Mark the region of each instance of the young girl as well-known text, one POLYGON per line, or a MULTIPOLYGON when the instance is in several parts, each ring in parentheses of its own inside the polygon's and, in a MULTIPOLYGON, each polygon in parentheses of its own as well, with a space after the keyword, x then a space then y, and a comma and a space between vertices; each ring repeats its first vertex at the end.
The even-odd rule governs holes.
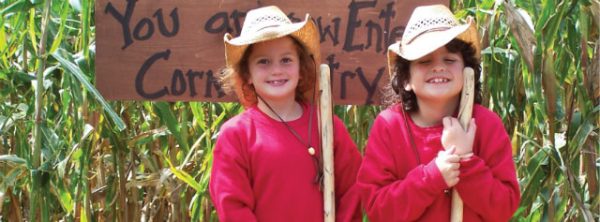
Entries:
POLYGON ((473 117, 467 129, 463 130, 456 117, 458 112, 463 81, 463 68, 472 67, 476 74, 476 103, 480 102, 479 76, 481 71, 479 64, 479 42, 475 24, 471 21, 461 26, 447 7, 442 5, 417 7, 410 18, 401 41, 389 47, 388 56, 391 84, 387 93, 392 98, 390 106, 379 114, 372 127, 367 145, 366 152, 357 180, 363 203, 370 221, 450 221, 451 189, 457 190, 464 202, 463 221, 508 221, 518 207, 520 196, 514 165, 511 155, 511 143, 500 119, 496 114, 478 104, 473 107, 473 117))
MULTIPOLYGON (((240 36, 235 39, 227 33, 224 38, 227 68, 222 79, 223 86, 233 89, 246 110, 228 121, 221 127, 213 154, 213 165, 210 183, 210 194, 221 221, 324 221, 323 196, 321 189, 321 154, 316 109, 314 105, 317 67, 320 57, 319 41, 316 26, 308 15, 303 22, 291 23, 287 16, 277 7, 271 6, 250 10, 247 14, 240 36)), ((338 221, 360 221, 360 199, 354 184, 361 160, 361 156, 340 119, 334 117, 334 154, 336 217, 338 221)))

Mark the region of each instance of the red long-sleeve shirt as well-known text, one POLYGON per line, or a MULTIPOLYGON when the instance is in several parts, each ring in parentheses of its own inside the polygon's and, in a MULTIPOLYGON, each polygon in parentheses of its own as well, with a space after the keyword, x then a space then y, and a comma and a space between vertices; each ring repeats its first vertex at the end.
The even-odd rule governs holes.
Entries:
MULTIPOLYGON (((449 221, 451 205, 451 193, 446 192, 448 188, 434 160, 438 152, 444 149, 441 143, 442 125, 423 128, 415 125, 408 115, 408 124, 412 132, 421 164, 418 163, 409 139, 400 105, 395 105, 381 112, 376 119, 371 130, 364 159, 357 180, 363 203, 370 221, 449 221)), ((466 160, 461 160, 459 182, 455 187, 464 202, 463 221, 508 221, 516 210, 520 200, 520 193, 514 164, 512 158, 510 141, 501 121, 496 114, 479 105, 475 105, 473 113, 477 126, 477 130, 473 148, 474 155, 466 160)))
MULTIPOLYGON (((323 195, 314 181, 316 170, 313 159, 308 153, 306 144, 301 143, 287 128, 284 124, 271 118, 254 106, 226 122, 221 128, 213 154, 213 161, 211 177, 209 185, 210 194, 221 221, 259 221, 263 222, 276 221, 323 221, 323 195)), ((361 156, 342 122, 335 116, 334 121, 334 162, 336 214, 336 221, 361 221, 360 198, 355 185, 356 177, 361 161, 361 156)), ((308 105, 304 105, 302 117, 288 123, 306 142, 307 141, 309 113, 308 105)), ((316 155, 321 155, 316 110, 313 116, 311 144, 317 151, 316 155)))

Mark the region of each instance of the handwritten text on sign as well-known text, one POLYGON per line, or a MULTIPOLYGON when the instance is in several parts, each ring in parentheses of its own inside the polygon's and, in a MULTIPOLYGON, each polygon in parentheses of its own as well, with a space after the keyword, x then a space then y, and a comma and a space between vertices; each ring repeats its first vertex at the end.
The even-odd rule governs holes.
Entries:
MULTIPOLYGON (((226 32, 235 36, 239 35, 247 10, 261 6, 277 5, 295 22, 301 21, 307 12, 311 15, 318 27, 321 44, 322 63, 328 64, 331 68, 334 103, 339 104, 367 104, 378 103, 380 88, 388 83, 385 54, 387 47, 401 36, 403 28, 415 6, 415 2, 383 0, 359 1, 321 0, 289 1, 273 0, 267 1, 217 0, 191 1, 187 0, 165 1, 135 1, 97 0, 96 5, 96 37, 97 41, 96 74, 97 87, 107 99, 118 100, 210 101, 235 101, 235 96, 227 95, 218 83, 219 70, 224 66, 224 52, 223 37, 226 32)), ((439 1, 418 1, 420 5, 447 2, 439 1)))

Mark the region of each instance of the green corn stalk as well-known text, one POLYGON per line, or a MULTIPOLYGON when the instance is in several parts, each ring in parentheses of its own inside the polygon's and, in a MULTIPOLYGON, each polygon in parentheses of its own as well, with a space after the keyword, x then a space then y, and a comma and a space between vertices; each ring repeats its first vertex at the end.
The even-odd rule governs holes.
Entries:
POLYGON ((598 1, 583 2, 573 1, 515 1, 511 2, 489 1, 476 2, 472 1, 452 2, 452 6, 462 14, 476 14, 484 47, 483 68, 484 102, 501 116, 513 140, 514 152, 522 194, 521 204, 513 220, 538 221, 570 221, 574 220, 593 221, 599 217, 597 167, 591 167, 599 152, 598 133, 598 96, 593 94, 593 80, 598 72, 590 71, 598 59, 598 43, 590 40, 598 38, 598 23, 591 22, 598 19, 598 1))
MULTIPOLYGON (((42 195, 43 195, 43 190, 41 182, 41 175, 39 170, 41 158, 42 140, 42 112, 44 86, 43 85, 44 79, 43 75, 46 63, 46 53, 45 55, 47 34, 48 33, 47 26, 50 16, 50 11, 51 1, 49 0, 45 3, 43 14, 44 13, 41 27, 42 33, 38 56, 38 62, 39 66, 37 71, 36 80, 37 84, 35 94, 35 115, 34 119, 35 125, 33 150, 32 165, 30 176, 32 183, 30 206, 30 219, 35 221, 41 219, 47 222, 47 208, 41 207, 42 212, 38 212, 38 206, 45 205, 42 195)), ((32 13, 33 16, 36 13, 32 13)))

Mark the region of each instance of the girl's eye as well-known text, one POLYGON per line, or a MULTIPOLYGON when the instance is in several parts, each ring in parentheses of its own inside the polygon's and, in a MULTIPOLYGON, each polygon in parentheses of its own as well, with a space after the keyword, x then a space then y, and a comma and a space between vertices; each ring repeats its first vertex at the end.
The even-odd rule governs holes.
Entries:
POLYGON ((457 59, 449 58, 444 60, 446 61, 444 62, 449 63, 454 63, 456 60, 457 59))
POLYGON ((432 61, 428 60, 422 60, 417 62, 420 64, 428 64, 432 61))
POLYGON ((282 63, 287 64, 287 63, 291 63, 293 60, 290 58, 283 58, 282 61, 282 63))
POLYGON ((257 64, 269 64, 269 60, 267 59, 259 59, 257 62, 257 64))

